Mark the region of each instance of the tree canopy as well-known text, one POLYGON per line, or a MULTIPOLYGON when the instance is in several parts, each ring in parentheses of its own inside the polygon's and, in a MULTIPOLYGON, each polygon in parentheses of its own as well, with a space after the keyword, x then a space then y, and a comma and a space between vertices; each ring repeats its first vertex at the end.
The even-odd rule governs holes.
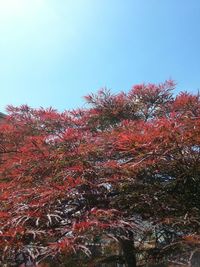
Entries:
POLYGON ((170 261, 188 263, 200 245, 200 132, 200 95, 184 92, 174 95, 175 83, 170 80, 160 84, 146 84, 136 85, 127 93, 112 94, 110 90, 104 89, 85 97, 88 108, 60 113, 53 109, 34 109, 24 105, 19 107, 7 106, 8 115, 0 126, 0 262, 14 264, 30 261, 36 264, 50 260, 61 266, 70 266, 69 260, 81 260, 83 266, 96 266, 94 262, 120 262, 129 267, 149 262, 170 261))

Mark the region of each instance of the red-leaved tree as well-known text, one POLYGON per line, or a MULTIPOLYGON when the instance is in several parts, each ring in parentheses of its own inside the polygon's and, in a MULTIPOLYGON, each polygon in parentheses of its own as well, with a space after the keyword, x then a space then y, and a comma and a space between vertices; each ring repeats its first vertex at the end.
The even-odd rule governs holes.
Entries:
POLYGON ((32 264, 36 265, 40 262, 53 262, 54 266, 72 266, 81 261, 82 266, 96 266, 101 263, 117 262, 129 267, 150 262, 173 260, 185 263, 190 262, 200 243, 200 229, 199 225, 200 211, 200 99, 198 94, 194 95, 185 92, 173 97, 174 82, 168 81, 160 85, 150 84, 135 85, 128 93, 113 94, 105 89, 86 97, 89 107, 84 110, 67 111, 60 113, 52 109, 33 109, 27 106, 16 107, 8 106, 8 115, 0 128, 0 264, 32 264))

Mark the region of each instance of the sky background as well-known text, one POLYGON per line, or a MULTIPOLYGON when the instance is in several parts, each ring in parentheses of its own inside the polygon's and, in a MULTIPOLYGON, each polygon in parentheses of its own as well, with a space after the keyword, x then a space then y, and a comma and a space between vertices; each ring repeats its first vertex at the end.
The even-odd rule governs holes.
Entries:
POLYGON ((4 111, 7 104, 19 105, 27 104, 33 107, 46 107, 51 106, 61 111, 84 106, 83 96, 96 91, 100 88, 105 86, 115 93, 122 90, 128 91, 132 85, 145 82, 158 83, 170 78, 174 79, 177 83, 177 92, 184 90, 196 92, 200 87, 200 0, 195 0, 0 0, 0 111, 4 111))

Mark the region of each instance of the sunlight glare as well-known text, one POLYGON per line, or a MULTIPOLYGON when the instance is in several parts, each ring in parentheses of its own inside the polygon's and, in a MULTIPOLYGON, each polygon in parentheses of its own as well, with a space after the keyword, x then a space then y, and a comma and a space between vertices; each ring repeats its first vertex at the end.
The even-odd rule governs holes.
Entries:
POLYGON ((9 19, 15 17, 19 17, 27 14, 27 12, 33 12, 40 8, 43 3, 43 0, 0 0, 0 18, 9 19))

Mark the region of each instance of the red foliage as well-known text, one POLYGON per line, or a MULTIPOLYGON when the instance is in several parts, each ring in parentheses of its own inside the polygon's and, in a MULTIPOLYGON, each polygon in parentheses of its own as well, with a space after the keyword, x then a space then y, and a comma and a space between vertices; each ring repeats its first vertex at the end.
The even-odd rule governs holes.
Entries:
POLYGON ((185 222, 186 230, 177 217, 182 218, 188 211, 193 219, 195 209, 200 209, 198 194, 200 150, 200 104, 199 95, 193 95, 186 93, 181 93, 174 99, 172 92, 174 85, 173 81, 168 81, 163 84, 156 85, 152 84, 135 85, 130 92, 113 95, 107 90, 101 90, 95 95, 90 95, 85 98, 91 106, 89 109, 60 113, 52 109, 33 109, 25 105, 17 108, 9 105, 8 110, 9 114, 4 123, 0 125, 0 163, 0 256, 1 260, 11 259, 21 251, 29 251, 32 258, 37 261, 46 255, 55 257, 60 254, 81 250, 87 251, 87 242, 98 234, 113 235, 120 240, 121 236, 134 231, 138 232, 138 226, 132 215, 136 214, 149 219, 150 223, 166 222, 170 216, 171 226, 177 220, 181 233, 186 240, 194 230, 189 219, 185 222), (173 191, 174 197, 168 201, 173 191))

